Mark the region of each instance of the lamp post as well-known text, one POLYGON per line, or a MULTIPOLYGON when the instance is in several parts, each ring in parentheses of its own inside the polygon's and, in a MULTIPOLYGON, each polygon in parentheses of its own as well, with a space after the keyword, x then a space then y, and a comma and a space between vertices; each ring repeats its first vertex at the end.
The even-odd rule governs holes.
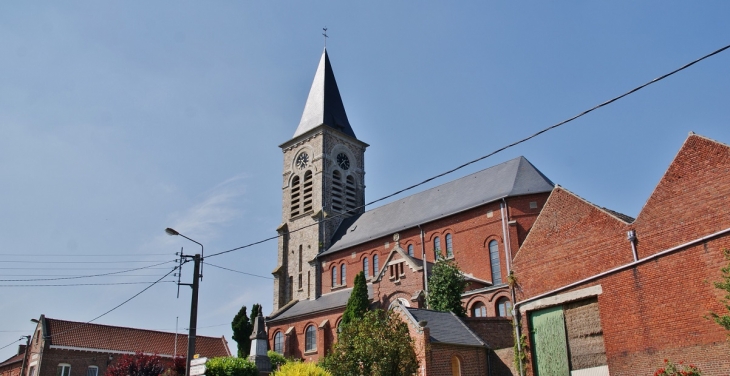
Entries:
POLYGON ((199 280, 202 280, 201 269, 201 261, 203 260, 204 248, 202 244, 186 236, 171 228, 166 228, 165 231, 168 235, 175 236, 180 236, 201 246, 201 254, 195 254, 195 256, 180 254, 180 257, 184 257, 188 259, 193 259, 194 263, 193 280, 192 284, 184 284, 192 287, 191 309, 188 339, 188 348, 186 362, 186 376, 190 376, 190 366, 191 360, 195 352, 197 318, 198 298, 199 280))

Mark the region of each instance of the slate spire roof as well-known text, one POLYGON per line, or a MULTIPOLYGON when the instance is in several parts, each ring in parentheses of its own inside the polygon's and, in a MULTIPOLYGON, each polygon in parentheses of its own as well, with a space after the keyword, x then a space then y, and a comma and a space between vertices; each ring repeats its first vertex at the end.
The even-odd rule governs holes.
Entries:
POLYGON ((295 138, 323 124, 350 136, 356 138, 348 120, 326 49, 325 49, 322 54, 304 109, 300 122, 293 136, 295 138))

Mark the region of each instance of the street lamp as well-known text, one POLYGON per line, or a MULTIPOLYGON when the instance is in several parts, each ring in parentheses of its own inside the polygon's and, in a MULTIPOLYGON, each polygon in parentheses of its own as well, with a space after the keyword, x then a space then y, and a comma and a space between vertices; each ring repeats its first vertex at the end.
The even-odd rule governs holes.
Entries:
POLYGON ((191 309, 188 339, 188 349, 186 361, 186 376, 190 376, 190 366, 191 360, 195 352, 196 333, 199 280, 202 280, 201 267, 201 261, 203 260, 204 248, 202 244, 186 236, 171 228, 166 228, 165 231, 168 235, 175 236, 181 236, 201 246, 201 254, 189 255, 185 255, 181 252, 180 257, 191 258, 194 260, 194 265, 193 280, 192 284, 184 284, 192 287, 191 309))

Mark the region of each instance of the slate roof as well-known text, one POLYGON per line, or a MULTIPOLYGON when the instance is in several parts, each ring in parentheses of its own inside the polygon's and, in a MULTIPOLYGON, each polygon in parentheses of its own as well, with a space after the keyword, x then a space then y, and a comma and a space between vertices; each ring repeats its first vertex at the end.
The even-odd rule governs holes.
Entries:
POLYGON ((345 219, 334 234, 331 247, 319 255, 325 255, 431 221, 507 197, 546 192, 550 192, 555 185, 538 170, 524 157, 519 157, 475 173, 399 200, 352 217, 345 219))
POLYGON ((350 125, 339 91, 326 49, 322 53, 300 122, 293 136, 295 138, 323 124, 328 126, 356 139, 355 134, 350 125))
MULTIPOLYGON (((49 318, 45 318, 48 340, 52 346, 64 346, 113 351, 154 353, 164 356, 172 356, 175 351, 175 333, 157 331, 133 328, 104 325, 99 324, 67 321, 49 318)), ((231 356, 225 337, 210 337, 197 335, 196 340, 196 352, 205 357, 231 356)), ((187 350, 187 334, 177 334, 177 356, 186 356, 187 350)))
POLYGON ((413 316, 416 322, 427 321, 427 326, 430 330, 430 341, 447 344, 474 346, 486 346, 486 344, 473 332, 468 328, 464 322, 451 312, 441 312, 423 309, 407 308, 408 312, 413 316))
MULTIPOLYGON (((325 311, 346 306, 348 300, 352 291, 352 287, 338 291, 322 295, 318 298, 314 300, 305 300, 299 301, 279 315, 272 315, 267 318, 267 322, 276 322, 299 316, 325 311)), ((368 296, 371 300, 373 296, 372 284, 368 284, 368 296)))

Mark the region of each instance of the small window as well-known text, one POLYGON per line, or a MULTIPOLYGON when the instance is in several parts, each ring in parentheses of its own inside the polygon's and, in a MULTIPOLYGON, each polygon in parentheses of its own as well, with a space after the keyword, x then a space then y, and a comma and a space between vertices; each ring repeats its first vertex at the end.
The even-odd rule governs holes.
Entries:
POLYGON ((476 302, 472 307, 472 317, 486 317, 486 308, 485 304, 481 302, 476 302))
POLYGON ((89 366, 87 369, 87 371, 86 376, 98 376, 98 367, 96 366, 89 366))
POLYGON ((31 366, 28 373, 28 376, 36 376, 36 366, 34 365, 35 366, 31 366))
POLYGON ((456 356, 454 355, 451 360, 452 376, 461 376, 461 364, 460 359, 456 356))
POLYGON ((70 370, 71 368, 70 364, 69 364, 62 363, 58 365, 57 370, 57 375, 55 376, 70 376, 70 370))
POLYGON ((316 328, 313 326, 315 325, 311 325, 306 328, 305 335, 305 351, 307 352, 312 351, 316 351, 317 347, 316 340, 316 328))
POLYGON ((507 298, 503 297, 498 299, 497 304, 497 311, 499 316, 502 317, 512 317, 512 306, 511 301, 507 298))
POLYGON ((435 237, 433 241, 434 251, 434 260, 437 260, 442 257, 441 254, 441 246, 440 239, 439 237, 435 237))
POLYGON ((332 270, 332 287, 335 287, 337 284, 337 268, 335 265, 332 270))
POLYGON ((408 255, 412 257, 414 256, 414 248, 412 244, 409 244, 407 248, 408 251, 408 255))
POLYGON ((366 256, 363 260, 363 272, 366 278, 370 276, 369 267, 369 260, 366 256))
POLYGON ((378 255, 373 255, 373 275, 377 275, 379 272, 379 264, 378 255))
POLYGON ((274 351, 280 354, 283 354, 283 336, 281 332, 282 331, 277 331, 274 336, 274 351))
POLYGON ((345 264, 341 264, 341 284, 342 286, 346 286, 347 283, 346 278, 346 266, 345 264))
POLYGON ((492 280, 493 285, 497 285, 502 284, 501 274, 501 270, 499 252, 498 243, 495 239, 489 242, 490 264, 491 268, 492 280))
POLYGON ((452 258, 453 256, 452 234, 446 234, 445 238, 446 244, 446 257, 448 258, 452 258))

